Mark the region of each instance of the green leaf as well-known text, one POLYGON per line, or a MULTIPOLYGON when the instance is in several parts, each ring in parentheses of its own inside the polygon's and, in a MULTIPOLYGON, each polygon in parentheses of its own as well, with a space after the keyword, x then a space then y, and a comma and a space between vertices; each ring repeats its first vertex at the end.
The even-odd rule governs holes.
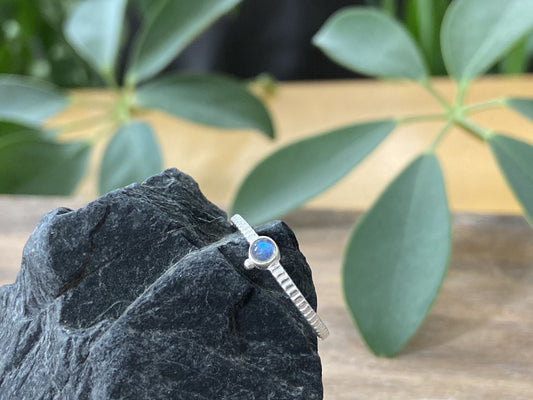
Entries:
POLYGON ((66 38, 70 44, 79 54, 83 58, 105 77, 113 76, 115 63, 120 43, 125 9, 127 2, 126 0, 85 0, 78 3, 74 10, 67 20, 64 27, 64 33, 66 38))
POLYGON ((33 126, 26 125, 11 121, 7 120, 0 120, 0 140, 9 135, 15 135, 28 133, 36 135, 40 135, 41 131, 37 128, 33 126))
POLYGON ((233 206, 233 213, 239 213, 254 225, 289 212, 332 186, 348 173, 385 139, 397 124, 392 119, 359 125, 349 126, 291 144, 277 151, 259 163, 249 174, 239 188, 233 206))
POLYGON ((528 41, 529 37, 524 37, 514 45, 512 49, 507 53, 501 61, 499 65, 499 71, 504 74, 521 74, 527 72, 530 55, 528 47, 528 41))
POLYGON ((381 8, 384 13, 390 16, 394 17, 396 14, 397 1, 395 0, 382 0, 381 4, 381 8))
POLYGON ((436 298, 447 269, 451 247, 451 235, 450 218, 444 183, 438 160, 433 154, 426 154, 417 158, 392 182, 370 210, 361 218, 351 235, 346 251, 343 269, 343 286, 346 301, 365 342, 376 355, 389 357, 398 353, 418 329, 436 298))
POLYGON ((374 9, 349 7, 339 11, 329 18, 313 39, 313 43, 318 47, 330 58, 339 64, 356 72, 378 77, 410 79, 417 81, 427 77, 427 70, 420 52, 412 38, 402 25, 390 17, 374 9))
POLYGON ((53 86, 42 81, 27 77, 11 75, 0 75, 0 119, 32 125, 38 125, 46 119, 58 113, 67 105, 67 98, 57 89, 53 86))
POLYGON ((39 137, 45 139, 53 140, 57 138, 57 131, 51 130, 45 130, 35 126, 22 124, 8 120, 0 120, 0 139, 4 140, 3 139, 9 136, 17 136, 26 135, 34 137, 39 137))
POLYGON ((448 0, 434 0, 430 1, 424 0, 407 0, 405 7, 406 23, 409 30, 419 44, 432 74, 445 74, 445 69, 441 54, 440 43, 440 31, 442 20, 448 5, 448 0))
POLYGON ((273 125, 267 110, 261 102, 247 90, 244 84, 230 78, 214 75, 173 74, 150 82, 140 87, 136 94, 136 103, 141 107, 159 109, 183 118, 207 125, 223 128, 252 129, 260 131, 270 137, 274 136, 273 125))
POLYGON ((215 21, 236 6, 241 0, 168 0, 161 3, 160 8, 154 12, 144 26, 140 36, 134 45, 133 56, 128 69, 127 82, 130 84, 150 78, 162 70, 201 33, 215 21))
POLYGON ((505 104, 510 108, 515 111, 527 118, 533 121, 533 99, 523 98, 511 98, 506 100, 505 104))
POLYGON ((142 182, 147 178, 161 171, 162 167, 161 156, 157 141, 151 128, 146 122, 130 122, 120 128, 111 140, 106 149, 100 169, 99 178, 99 192, 103 194, 115 189, 137 182, 142 182))
POLYGON ((490 147, 509 185, 522 206, 524 214, 533 227, 533 146, 527 143, 502 135, 492 135, 489 140, 490 147))
POLYGON ((138 0, 133 3, 136 7, 138 12, 142 15, 144 19, 151 18, 150 14, 154 13, 159 12, 159 8, 163 6, 160 4, 169 0, 138 0))
POLYGON ((523 0, 455 0, 448 9, 443 21, 441 35, 441 43, 444 60, 448 71, 457 81, 468 81, 485 72, 510 50, 514 44, 533 28, 533 1, 523 0))
POLYGON ((0 193, 22 194, 57 195, 70 195, 85 172, 91 147, 85 142, 56 143, 35 135, 22 134, 0 137, 0 193))
POLYGON ((435 21, 434 16, 436 3, 422 0, 414 0, 413 6, 416 10, 416 15, 418 23, 419 35, 423 50, 430 53, 434 47, 435 41, 435 21))

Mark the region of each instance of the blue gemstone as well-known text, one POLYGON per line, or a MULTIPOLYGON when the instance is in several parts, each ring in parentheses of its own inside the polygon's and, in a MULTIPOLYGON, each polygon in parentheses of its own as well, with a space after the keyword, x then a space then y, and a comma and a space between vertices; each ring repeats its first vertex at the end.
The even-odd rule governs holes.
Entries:
POLYGON ((275 246, 272 240, 268 238, 260 238, 253 243, 251 249, 251 255, 253 259, 259 262, 266 262, 270 261, 273 257, 275 252, 275 246))

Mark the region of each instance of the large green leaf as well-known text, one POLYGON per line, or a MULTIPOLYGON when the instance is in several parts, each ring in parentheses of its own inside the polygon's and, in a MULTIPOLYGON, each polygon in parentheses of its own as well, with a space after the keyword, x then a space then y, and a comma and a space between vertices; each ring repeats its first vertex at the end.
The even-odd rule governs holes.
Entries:
POLYGON ((348 173, 372 151, 395 128, 395 121, 386 120, 345 127, 294 143, 277 151, 258 164, 249 174, 241 185, 234 201, 232 212, 241 214, 253 225, 284 214, 296 208, 333 185, 348 173))
POLYGON ((412 38, 402 25, 390 17, 379 11, 369 8, 356 8, 352 7, 341 10, 329 18, 313 39, 313 43, 321 49, 327 56, 341 65, 356 72, 378 77, 411 79, 416 81, 424 79, 427 75, 427 70, 420 52, 412 38))
POLYGON ((489 140, 490 146, 507 181, 518 200, 521 204, 526 218, 533 226, 533 146, 527 143, 502 135, 492 135, 489 140))
POLYGON ((168 0, 157 5, 159 9, 152 13, 150 17, 146 22, 133 50, 133 56, 128 69, 127 80, 130 84, 147 79, 158 73, 164 68, 188 45, 213 22, 236 6, 242 0, 168 0))
POLYGON ((252 129, 260 131, 270 137, 274 136, 273 125, 268 113, 261 101, 251 94, 242 83, 232 79, 216 75, 173 74, 148 83, 140 87, 136 94, 136 103, 142 107, 159 109, 183 118, 207 125, 223 128, 229 128, 252 129))
POLYGON ((33 125, 37 125, 46 119, 61 111, 67 104, 67 98, 58 90, 53 86, 45 82, 24 76, 6 75, 0 75, 0 118, 3 119, 33 125))
POLYGON ((106 149, 100 169, 99 178, 99 191, 103 194, 115 189, 121 187, 137 182, 141 182, 152 175, 160 172, 162 168, 161 156, 158 144, 151 127, 146 122, 132 122, 122 126, 112 138, 106 149))
POLYGON ((71 45, 78 53, 98 71, 104 76, 108 76, 113 74, 115 62, 120 43, 125 8, 127 3, 127 0, 85 0, 78 3, 76 7, 66 22, 64 29, 65 36, 71 45))
POLYGON ((455 0, 448 9, 443 21, 441 35, 441 44, 444 60, 449 73, 458 81, 467 81, 485 72, 511 49, 514 44, 533 28, 533 1, 527 0, 455 0))
POLYGON ((437 295, 446 272, 451 248, 451 232, 449 212, 444 184, 438 160, 433 154, 426 154, 419 157, 404 170, 389 186, 373 206, 357 224, 349 240, 343 267, 343 285, 346 301, 365 342, 377 356, 392 356, 399 352, 421 325, 437 295))
POLYGON ((54 195, 70 195, 84 174, 87 166, 90 147, 86 142, 59 143, 50 141, 38 136, 25 134, 0 137, 0 193, 54 195))
POLYGON ((531 120, 533 120, 533 99, 525 98, 510 98, 506 100, 506 105, 510 108, 531 120))

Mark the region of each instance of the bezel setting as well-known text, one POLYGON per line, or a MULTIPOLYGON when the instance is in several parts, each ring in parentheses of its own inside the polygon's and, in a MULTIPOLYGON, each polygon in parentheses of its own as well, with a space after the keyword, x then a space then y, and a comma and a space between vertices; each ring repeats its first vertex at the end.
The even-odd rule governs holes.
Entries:
POLYGON ((251 262, 256 267, 260 269, 266 269, 275 262, 279 261, 280 256, 278 247, 274 240, 267 236, 260 236, 250 244, 248 255, 251 262), (258 259, 256 254, 254 254, 254 250, 259 243, 266 242, 272 246, 272 253, 268 259, 258 259))

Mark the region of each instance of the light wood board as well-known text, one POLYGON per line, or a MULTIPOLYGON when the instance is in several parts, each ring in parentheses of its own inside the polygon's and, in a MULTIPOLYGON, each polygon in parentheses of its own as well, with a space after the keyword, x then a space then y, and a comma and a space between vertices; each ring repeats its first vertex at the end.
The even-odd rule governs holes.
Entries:
MULTIPOLYGON (((402 353, 394 359, 378 359, 367 350, 352 323, 343 301, 340 286, 340 268, 343 249, 356 214, 351 212, 304 211, 288 216, 287 221, 295 231, 313 272, 319 301, 319 312, 331 330, 331 336, 320 344, 326 400, 383 399, 533 399, 533 230, 520 217, 457 215, 454 224, 454 253, 452 264, 439 298, 422 328, 402 353)), ((86 203, 81 199, 0 197, 0 284, 12 282, 19 268, 22 248, 33 228, 43 213, 58 206, 78 207, 86 203)))

